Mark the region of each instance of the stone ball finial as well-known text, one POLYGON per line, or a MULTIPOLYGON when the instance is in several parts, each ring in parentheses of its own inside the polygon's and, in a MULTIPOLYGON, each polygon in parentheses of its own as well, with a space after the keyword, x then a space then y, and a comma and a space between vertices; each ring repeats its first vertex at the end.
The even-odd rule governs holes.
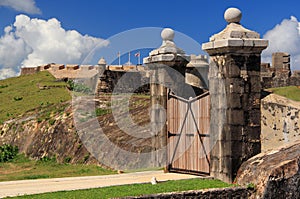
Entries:
POLYGON ((161 36, 164 41, 173 41, 175 33, 173 32, 175 31, 170 28, 166 28, 162 30, 161 35, 161 36))
POLYGON ((242 13, 239 9, 235 8, 229 8, 225 11, 224 16, 225 20, 229 23, 240 23, 240 21, 242 17, 242 13))

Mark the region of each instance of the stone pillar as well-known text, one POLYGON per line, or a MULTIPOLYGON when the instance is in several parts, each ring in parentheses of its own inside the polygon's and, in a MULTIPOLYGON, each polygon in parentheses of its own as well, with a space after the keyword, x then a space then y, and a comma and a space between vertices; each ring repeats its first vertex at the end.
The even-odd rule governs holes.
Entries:
POLYGON ((224 30, 210 38, 210 42, 202 44, 202 49, 209 53, 210 57, 209 86, 211 102, 211 121, 210 125, 211 141, 211 152, 210 171, 212 176, 227 182, 232 182, 236 175, 238 169, 242 163, 251 157, 259 153, 261 149, 260 136, 261 127, 260 126, 260 102, 261 96, 260 73, 261 53, 268 45, 268 41, 260 39, 259 34, 245 28, 240 24, 241 16, 241 11, 235 8, 230 8, 225 12, 224 17, 228 24, 224 30))
POLYGON ((97 67, 99 76, 98 74, 97 90, 97 92, 96 94, 99 96, 100 94, 101 93, 106 91, 107 89, 107 80, 106 80, 107 78, 105 74, 106 67, 107 65, 106 60, 102 57, 98 62, 97 67))
POLYGON ((166 122, 167 112, 167 93, 169 88, 177 94, 182 93, 183 89, 182 85, 184 84, 185 80, 184 76, 185 72, 185 68, 188 62, 188 58, 185 54, 184 51, 176 47, 175 43, 173 41, 174 36, 174 32, 171 28, 166 28, 161 32, 161 36, 163 41, 161 47, 150 52, 148 57, 144 58, 143 62, 149 68, 150 72, 150 88, 151 110, 150 116, 151 120, 151 130, 153 134, 153 147, 155 150, 153 153, 153 166, 166 166, 166 150, 163 154, 159 150, 164 148, 167 144, 167 126, 166 122))

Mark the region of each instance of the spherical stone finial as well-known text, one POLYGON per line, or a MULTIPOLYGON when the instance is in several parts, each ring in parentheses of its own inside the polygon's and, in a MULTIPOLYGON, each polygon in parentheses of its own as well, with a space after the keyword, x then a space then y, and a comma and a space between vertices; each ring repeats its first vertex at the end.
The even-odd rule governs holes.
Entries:
POLYGON ((240 23, 240 21, 242 17, 242 13, 239 9, 235 8, 229 8, 225 11, 224 16, 225 20, 229 23, 240 23))
POLYGON ((173 32, 175 31, 170 28, 166 28, 162 30, 161 35, 161 36, 164 41, 173 41, 175 33, 173 32))

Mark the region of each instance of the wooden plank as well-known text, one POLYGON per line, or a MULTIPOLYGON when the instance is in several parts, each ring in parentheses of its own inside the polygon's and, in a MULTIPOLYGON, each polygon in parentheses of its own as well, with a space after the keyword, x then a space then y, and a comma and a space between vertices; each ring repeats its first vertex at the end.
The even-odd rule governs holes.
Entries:
POLYGON ((183 129, 181 136, 176 136, 172 136, 168 138, 168 144, 167 159, 172 168, 179 171, 184 172, 191 172, 209 173, 209 164, 206 157, 204 151, 206 150, 209 159, 209 137, 199 137, 198 132, 201 134, 209 134, 209 101, 210 103, 209 95, 204 95, 202 98, 188 102, 182 99, 171 98, 168 100, 167 109, 168 131, 172 133, 176 134, 180 133, 180 129, 183 129), (182 128, 183 123, 185 119, 186 112, 188 111, 188 103, 190 103, 193 114, 190 111, 187 116, 186 122, 182 128), (173 155, 174 157, 173 163, 172 161, 171 163, 173 155), (179 139, 180 138, 179 144, 177 143, 179 139), (203 144, 204 146, 205 150, 203 148, 203 144), (203 143, 201 143, 201 139, 203 143))

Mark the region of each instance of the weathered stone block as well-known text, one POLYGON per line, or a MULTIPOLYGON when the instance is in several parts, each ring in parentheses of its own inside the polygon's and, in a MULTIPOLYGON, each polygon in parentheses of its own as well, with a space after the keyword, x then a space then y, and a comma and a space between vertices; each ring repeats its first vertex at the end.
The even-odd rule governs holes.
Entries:
POLYGON ((268 46, 268 40, 262 40, 258 39, 260 40, 254 40, 254 46, 257 47, 261 47, 266 48, 264 47, 268 46))
POLYGON ((252 110, 255 109, 260 109, 261 95, 261 93, 259 92, 253 92, 249 95, 248 104, 248 109, 245 109, 250 111, 252 110))
MULTIPOLYGON (((236 141, 231 141, 232 158, 239 159, 240 159, 241 156, 242 158, 243 153, 242 155, 243 145, 243 141, 241 140, 234 140, 236 141)), ((236 169, 235 171, 237 171, 236 169)))
POLYGON ((253 140, 259 141, 260 139, 261 130, 260 126, 250 126, 246 127, 246 133, 247 131, 246 138, 247 139, 250 141, 255 141, 253 140))
POLYGON ((248 46, 249 47, 250 46, 254 46, 254 40, 251 39, 247 40, 249 39, 244 39, 243 42, 243 46, 248 46))
POLYGON ((250 78, 250 82, 251 92, 259 92, 261 91, 261 87, 260 78, 259 76, 253 76, 251 77, 250 78))
POLYGON ((236 93, 231 93, 226 96, 228 97, 227 106, 228 108, 232 108, 237 109, 235 108, 239 109, 242 108, 241 99, 241 95, 236 93))
MULTIPOLYGON (((249 55, 246 59, 245 68, 246 66, 247 71, 251 72, 256 71, 256 72, 260 72, 261 64, 260 66, 261 61, 261 57, 260 54, 253 54, 249 55)), ((260 75, 259 73, 258 75, 260 75)))
POLYGON ((244 93, 244 81, 240 78, 229 78, 227 79, 226 80, 226 91, 229 93, 233 93, 240 94, 244 93))
POLYGON ((255 184, 256 188, 256 193, 252 198, 282 198, 289 199, 300 198, 300 158, 299 154, 300 148, 300 143, 299 141, 286 146, 281 148, 274 151, 270 151, 259 154, 253 157, 247 161, 243 163, 238 172, 236 183, 240 185, 246 185, 250 183, 255 184))
POLYGON ((261 120, 261 114, 260 109, 252 109, 249 113, 249 117, 248 124, 251 126, 260 126, 261 120))
POLYGON ((206 42, 208 43, 204 43, 202 44, 202 48, 203 50, 208 49, 214 48, 214 42, 206 42))
POLYGON ((230 125, 231 139, 233 141, 239 141, 243 140, 243 134, 245 127, 244 127, 241 125, 230 125))
POLYGON ((243 154, 242 152, 243 161, 247 160, 257 154, 261 152, 261 145, 260 140, 252 140, 252 142, 245 142, 245 144, 243 144, 243 154))
POLYGON ((223 130, 222 133, 220 137, 221 140, 232 141, 241 141, 242 139, 242 135, 243 137, 242 133, 244 128, 242 125, 232 125, 226 124, 223 126, 223 130))
POLYGON ((224 75, 229 78, 239 78, 241 73, 241 71, 239 67, 235 65, 232 62, 230 63, 229 64, 225 66, 224 75))
POLYGON ((243 125, 245 124, 244 111, 241 109, 228 109, 227 112, 227 118, 228 124, 237 125, 243 125))
POLYGON ((231 142, 230 140, 226 141, 222 140, 217 140, 212 147, 212 151, 214 151, 216 155, 214 156, 220 157, 218 158, 227 156, 230 157, 231 155, 231 142))

